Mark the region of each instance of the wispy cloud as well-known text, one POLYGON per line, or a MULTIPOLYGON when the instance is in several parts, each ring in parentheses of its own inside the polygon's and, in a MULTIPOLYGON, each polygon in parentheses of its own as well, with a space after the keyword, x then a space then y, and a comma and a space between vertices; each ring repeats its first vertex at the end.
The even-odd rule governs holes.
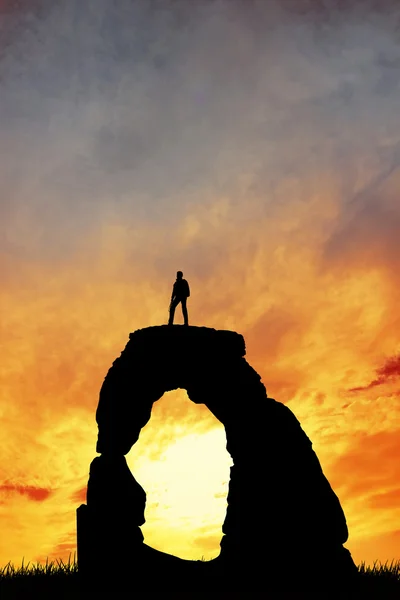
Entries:
POLYGON ((367 390, 377 386, 379 386, 389 382, 391 382, 400 377, 400 355, 388 358, 384 365, 376 370, 377 377, 364 386, 360 386, 349 389, 350 392, 355 392, 367 390))
POLYGON ((25 485, 9 483, 4 483, 0 485, 0 503, 4 504, 7 498, 12 494, 19 494, 27 497, 31 500, 37 502, 41 502, 46 500, 50 497, 54 490, 29 485, 25 485))

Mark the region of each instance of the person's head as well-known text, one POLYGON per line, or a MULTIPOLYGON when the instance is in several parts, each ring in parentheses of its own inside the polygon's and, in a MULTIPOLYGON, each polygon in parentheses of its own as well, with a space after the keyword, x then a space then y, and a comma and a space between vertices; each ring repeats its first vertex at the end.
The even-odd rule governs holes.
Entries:
POLYGON ((183 277, 183 273, 182 271, 178 271, 177 274, 177 279, 182 279, 183 277))

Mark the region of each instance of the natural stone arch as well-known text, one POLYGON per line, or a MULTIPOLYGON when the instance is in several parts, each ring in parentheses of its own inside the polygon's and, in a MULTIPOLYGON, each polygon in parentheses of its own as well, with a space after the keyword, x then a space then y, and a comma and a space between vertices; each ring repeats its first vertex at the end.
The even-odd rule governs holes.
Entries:
POLYGON ((310 563, 322 569, 329 563, 337 578, 354 573, 355 566, 348 551, 342 547, 348 536, 346 520, 338 498, 324 475, 311 443, 293 413, 284 405, 268 397, 260 377, 245 359, 244 337, 234 332, 216 330, 203 327, 161 326, 139 330, 130 335, 130 340, 119 358, 115 360, 103 383, 96 415, 99 430, 96 450, 103 455, 93 460, 88 486, 88 507, 103 514, 113 506, 116 514, 130 514, 131 535, 139 542, 143 539, 139 527, 144 521, 145 493, 129 471, 124 457, 139 438, 140 430, 150 420, 152 405, 168 391, 182 387, 194 403, 204 403, 225 427, 228 449, 234 464, 231 470, 226 517, 223 524, 220 556, 216 560, 222 566, 235 567, 236 575, 245 569, 255 572, 263 565, 268 564, 271 578, 283 577, 289 562, 297 572, 297 579, 307 577, 310 563), (126 497, 135 508, 128 509, 126 497))
MULTIPOLYGON (((96 415, 99 431, 96 449, 98 453, 111 452, 126 455, 139 438, 140 430, 150 420, 152 404, 161 398, 165 392, 180 388, 186 390, 189 398, 192 402, 205 404, 217 418, 224 424, 226 398, 234 384, 232 370, 236 368, 242 369, 247 364, 243 357, 246 353, 243 337, 236 333, 228 331, 219 331, 203 327, 161 326, 139 330, 130 335, 130 340, 119 358, 115 360, 106 377, 100 392, 100 397, 96 415)), ((250 368, 257 381, 260 385, 260 377, 250 368)), ((226 418, 232 410, 228 406, 226 418)), ((242 372, 242 380, 247 375, 242 372)))

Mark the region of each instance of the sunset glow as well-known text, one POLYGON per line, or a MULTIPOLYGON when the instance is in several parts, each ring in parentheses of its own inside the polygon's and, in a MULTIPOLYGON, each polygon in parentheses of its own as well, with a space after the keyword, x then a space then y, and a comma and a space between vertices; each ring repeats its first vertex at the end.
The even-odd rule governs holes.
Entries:
MULTIPOLYGON (((294 10, 291 2, 254 2, 246 9, 241 1, 174 3, 175 9, 151 11, 147 0, 131 4, 118 0, 61 0, 44 6, 40 1, 13 10, 0 2, 0 27, 6 41, 0 59, 0 258, 1 358, 0 565, 66 557, 76 550, 75 510, 85 500, 89 466, 96 454, 97 427, 95 417, 99 391, 106 373, 135 329, 167 323, 171 287, 179 268, 190 283, 189 323, 236 331, 245 337, 248 362, 258 371, 270 397, 287 404, 300 421, 345 512, 349 530, 348 547, 356 563, 400 559, 400 118, 400 49, 396 28, 400 18, 399 6, 388 2, 384 11, 374 10, 369 2, 349 3, 347 9, 331 7, 329 15, 314 9, 294 10)), ((222 425, 204 406, 191 403, 184 389, 166 393, 154 406, 152 417, 126 459, 134 475, 147 492, 146 523, 142 528, 146 544, 187 559, 218 556, 231 462, 222 425)), ((176 310, 176 323, 183 322, 180 307, 176 310)))

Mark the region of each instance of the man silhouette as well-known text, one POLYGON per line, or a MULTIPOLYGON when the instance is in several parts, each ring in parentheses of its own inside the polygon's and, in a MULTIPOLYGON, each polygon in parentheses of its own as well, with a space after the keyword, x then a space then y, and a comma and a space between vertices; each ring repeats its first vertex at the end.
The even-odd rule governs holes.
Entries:
POLYGON ((184 320, 184 325, 188 326, 188 316, 186 303, 187 299, 190 295, 190 290, 188 282, 184 279, 182 271, 178 271, 176 280, 173 286, 169 311, 170 313, 168 325, 172 325, 174 319, 175 309, 178 304, 181 303, 184 320))

